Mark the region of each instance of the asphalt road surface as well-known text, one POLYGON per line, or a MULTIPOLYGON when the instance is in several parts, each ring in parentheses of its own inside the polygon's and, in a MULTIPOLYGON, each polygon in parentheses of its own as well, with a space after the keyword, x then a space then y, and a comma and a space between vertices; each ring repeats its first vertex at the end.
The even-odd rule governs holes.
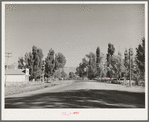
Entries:
POLYGON ((79 80, 81 81, 61 81, 62 83, 58 85, 26 93, 17 94, 5 97, 5 108, 145 108, 145 88, 141 87, 132 87, 132 88, 121 85, 111 84, 105 83, 101 83, 94 81, 83 81, 79 80))

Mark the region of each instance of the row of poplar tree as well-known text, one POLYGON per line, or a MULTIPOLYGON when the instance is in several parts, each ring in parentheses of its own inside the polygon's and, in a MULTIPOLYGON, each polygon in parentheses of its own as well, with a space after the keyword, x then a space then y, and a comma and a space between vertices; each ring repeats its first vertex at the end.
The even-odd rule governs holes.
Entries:
POLYGON ((142 44, 139 44, 137 48, 135 49, 136 51, 136 55, 133 54, 133 49, 131 48, 127 50, 127 48, 125 51, 123 55, 122 55, 119 51, 117 55, 113 54, 115 53, 115 50, 114 45, 109 43, 108 46, 108 50, 106 56, 100 52, 100 48, 98 47, 97 46, 96 53, 91 52, 85 56, 86 57, 82 59, 82 61, 76 69, 76 74, 81 77, 83 78, 86 77, 90 79, 92 79, 98 77, 102 78, 103 77, 107 77, 120 79, 123 77, 127 79, 129 79, 131 73, 131 78, 134 80, 144 80, 145 76, 145 40, 143 37, 142 42, 142 44))
POLYGON ((37 80, 35 79, 40 79, 41 76, 44 71, 44 76, 48 78, 51 77, 55 77, 55 78, 60 76, 61 75, 66 75, 66 74, 63 70, 64 65, 65 67, 66 61, 65 56, 61 53, 57 53, 56 55, 53 49, 50 49, 47 56, 44 61, 43 58, 43 53, 42 49, 38 48, 35 46, 33 46, 31 52, 27 52, 24 56, 25 57, 20 57, 18 61, 18 68, 21 69, 28 68, 29 70, 30 76, 30 80, 34 79, 37 80), (62 69, 61 71, 59 70, 62 69))

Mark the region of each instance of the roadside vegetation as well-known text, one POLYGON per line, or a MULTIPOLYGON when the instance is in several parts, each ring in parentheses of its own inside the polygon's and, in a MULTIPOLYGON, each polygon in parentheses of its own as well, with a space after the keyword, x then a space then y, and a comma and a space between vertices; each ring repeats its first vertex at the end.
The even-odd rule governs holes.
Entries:
POLYGON ((96 53, 91 52, 85 56, 82 60, 82 61, 76 69, 76 74, 83 79, 86 78, 91 79, 89 80, 95 79, 101 81, 110 81, 110 83, 112 82, 122 83, 121 81, 123 80, 123 84, 124 84, 129 81, 132 81, 132 83, 128 82, 130 86, 133 82, 134 85, 141 85, 141 84, 145 85, 145 40, 143 37, 142 42, 142 44, 139 44, 134 53, 132 48, 126 49, 123 55, 119 50, 118 54, 115 54, 115 49, 113 44, 109 43, 108 46, 107 54, 106 55, 100 52, 100 48, 98 47, 97 46, 96 53))
POLYGON ((37 82, 27 82, 13 83, 8 83, 5 88, 5 96, 7 96, 15 94, 23 93, 33 91, 38 90, 49 87, 55 86, 61 84, 61 82, 56 82, 44 83, 44 84, 40 82, 39 82, 35 81, 37 82))
POLYGON ((129 80, 129 86, 133 84, 136 85, 141 85, 141 84, 145 85, 145 40, 143 37, 142 42, 143 43, 138 45, 135 50, 131 48, 125 50, 124 54, 122 54, 119 50, 117 55, 116 53, 115 55, 115 50, 116 50, 113 44, 109 43, 107 46, 107 54, 103 54, 100 50, 100 47, 97 47, 97 49, 95 49, 96 53, 92 52, 91 52, 84 57, 80 63, 78 67, 76 67, 76 72, 70 72, 68 75, 64 70, 64 68, 66 63, 66 59, 64 55, 60 52, 59 53, 55 53, 53 49, 51 48, 48 53, 45 59, 43 59, 43 54, 42 49, 38 48, 35 46, 32 47, 32 52, 27 53, 23 56, 25 57, 20 57, 18 61, 18 68, 20 69, 29 68, 30 74, 30 81, 42 81, 47 82, 61 80, 96 80, 102 82, 117 83, 126 84, 129 80))

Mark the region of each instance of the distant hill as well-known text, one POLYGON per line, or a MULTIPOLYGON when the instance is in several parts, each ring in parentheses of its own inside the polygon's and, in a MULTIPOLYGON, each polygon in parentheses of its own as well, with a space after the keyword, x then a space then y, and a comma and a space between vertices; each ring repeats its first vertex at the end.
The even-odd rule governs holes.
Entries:
POLYGON ((76 72, 76 68, 74 67, 64 67, 64 71, 68 74, 70 73, 68 72, 74 72, 75 73, 76 72))

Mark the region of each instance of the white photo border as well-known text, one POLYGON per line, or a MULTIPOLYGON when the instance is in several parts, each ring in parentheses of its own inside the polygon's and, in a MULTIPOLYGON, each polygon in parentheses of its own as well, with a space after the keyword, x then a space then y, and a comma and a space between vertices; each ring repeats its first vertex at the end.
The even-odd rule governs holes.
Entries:
POLYGON ((2 120, 147 120, 148 118, 148 2, 146 1, 109 1, 111 2, 103 1, 98 1, 100 2, 94 1, 90 2, 86 1, 76 1, 72 2, 64 1, 57 2, 59 1, 52 1, 48 2, 46 1, 40 2, 36 1, 26 2, 23 1, 19 2, 15 1, 13 2, 2 2, 2 62, 1 66, 2 66, 1 82, 2 86, 1 87, 3 92, 1 93, 2 99, 1 111, 2 115, 2 120), (4 104, 5 103, 4 96, 4 90, 5 92, 4 83, 4 75, 5 71, 4 67, 5 61, 5 5, 8 4, 144 4, 145 6, 145 63, 145 108, 143 109, 138 109, 140 108, 134 109, 5 109, 4 104), (74 116, 64 116, 63 117, 62 112, 79 112, 79 114, 74 116))

